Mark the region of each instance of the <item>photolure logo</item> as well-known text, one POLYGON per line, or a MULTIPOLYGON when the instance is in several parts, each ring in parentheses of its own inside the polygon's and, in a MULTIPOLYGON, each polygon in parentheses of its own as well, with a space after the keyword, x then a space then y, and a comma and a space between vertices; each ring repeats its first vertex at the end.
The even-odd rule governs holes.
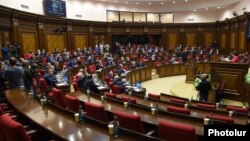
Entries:
POLYGON ((204 140, 207 141, 212 141, 220 139, 220 140, 222 139, 223 140, 224 139, 244 141, 249 141, 250 135, 250 126, 248 125, 239 125, 231 124, 233 125, 226 124, 224 125, 205 125, 204 128, 204 140))

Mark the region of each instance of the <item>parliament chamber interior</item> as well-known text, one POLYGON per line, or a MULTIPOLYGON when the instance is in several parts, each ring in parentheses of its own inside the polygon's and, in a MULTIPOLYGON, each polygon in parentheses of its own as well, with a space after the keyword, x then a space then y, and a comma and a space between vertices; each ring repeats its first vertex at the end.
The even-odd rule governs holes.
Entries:
MULTIPOLYGON (((248 0, 102 0, 0 0, 0 44, 1 50, 0 57, 1 61, 0 74, 0 141, 119 141, 141 140, 148 141, 199 141, 210 140, 207 136, 207 127, 232 126, 250 126, 250 114, 249 110, 250 98, 250 4, 248 0)), ((239 131, 238 136, 244 136, 239 131)))

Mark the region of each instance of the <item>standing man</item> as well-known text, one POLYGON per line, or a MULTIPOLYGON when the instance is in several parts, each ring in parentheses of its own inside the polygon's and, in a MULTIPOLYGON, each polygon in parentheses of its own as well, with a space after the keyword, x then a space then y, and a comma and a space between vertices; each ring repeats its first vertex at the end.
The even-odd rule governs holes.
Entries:
POLYGON ((8 45, 4 45, 1 49, 3 57, 3 60, 8 60, 9 56, 9 48, 6 46, 8 45))
POLYGON ((12 89, 19 88, 22 86, 24 86, 24 82, 23 80, 25 75, 24 72, 23 68, 21 67, 16 66, 17 62, 17 59, 14 57, 10 57, 9 62, 10 66, 4 73, 4 77, 3 77, 8 83, 8 88, 12 89))
POLYGON ((198 99, 201 101, 207 102, 208 98, 209 90, 211 90, 211 84, 208 80, 207 82, 207 76, 206 74, 202 74, 201 77, 201 81, 198 86, 197 89, 198 89, 200 98, 198 99))

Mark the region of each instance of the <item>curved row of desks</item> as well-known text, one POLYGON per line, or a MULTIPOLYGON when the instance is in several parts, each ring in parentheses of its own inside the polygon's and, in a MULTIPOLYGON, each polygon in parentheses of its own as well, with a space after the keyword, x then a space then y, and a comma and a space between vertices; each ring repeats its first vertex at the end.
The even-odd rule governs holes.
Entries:
MULTIPOLYGON (((109 135, 108 133, 108 129, 99 127, 92 124, 86 123, 82 124, 75 122, 74 117, 59 111, 47 106, 41 106, 40 102, 35 99, 32 97, 28 96, 26 92, 19 89, 15 89, 17 90, 7 90, 5 93, 6 97, 9 102, 14 108, 33 122, 42 127, 61 139, 61 140, 78 141, 84 141, 82 140, 91 141, 100 141, 115 140, 114 137, 109 135)), ((121 135, 118 140, 136 140, 128 136, 121 135)))

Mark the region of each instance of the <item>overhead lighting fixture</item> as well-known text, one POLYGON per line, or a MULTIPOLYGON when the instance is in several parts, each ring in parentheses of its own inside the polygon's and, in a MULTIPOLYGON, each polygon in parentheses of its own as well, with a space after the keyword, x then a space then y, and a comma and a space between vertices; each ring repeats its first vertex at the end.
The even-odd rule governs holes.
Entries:
POLYGON ((119 1, 114 1, 116 3, 119 1))
POLYGON ((150 1, 148 4, 151 5, 150 1))
POLYGON ((136 2, 136 5, 139 5, 139 2, 136 2))
POLYGON ((193 11, 196 12, 198 10, 194 9, 193 11))
POLYGON ((161 2, 161 5, 165 4, 163 3, 165 2, 161 2))
POLYGON ((218 9, 220 9, 220 6, 217 6, 218 9))
POLYGON ((125 3, 128 4, 127 0, 125 3))
POLYGON ((177 2, 173 1, 172 3, 175 4, 177 2))
POLYGON ((209 8, 205 8, 206 12, 208 9, 209 8))
POLYGON ((188 2, 188 0, 185 0, 185 2, 188 2))

